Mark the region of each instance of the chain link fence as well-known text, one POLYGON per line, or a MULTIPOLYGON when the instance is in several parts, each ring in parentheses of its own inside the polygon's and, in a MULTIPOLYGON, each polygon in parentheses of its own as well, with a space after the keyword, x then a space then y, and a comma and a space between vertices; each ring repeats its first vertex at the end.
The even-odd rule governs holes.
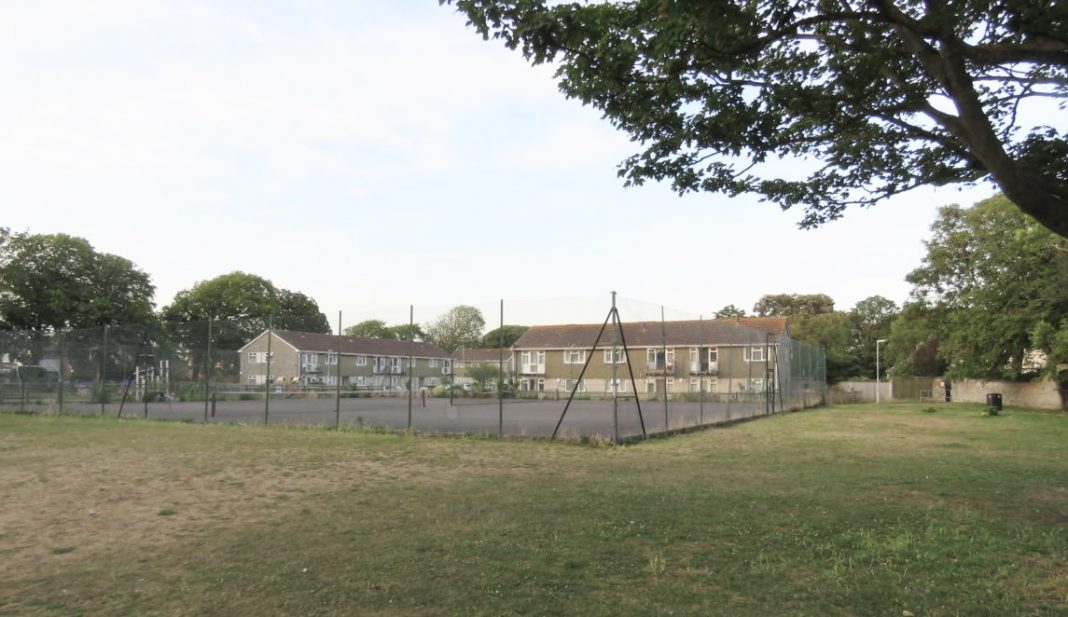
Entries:
MULTIPOLYGON (((425 341, 345 336, 341 312, 332 332, 323 332, 323 315, 137 324, 51 332, 0 331, 0 411, 110 415, 187 421, 373 427, 431 433, 627 440, 821 405, 827 394, 824 351, 791 338, 785 320, 770 318, 713 318, 613 296, 612 301, 568 306, 566 302, 487 303, 477 309, 485 319, 484 332, 509 323, 535 324, 506 346, 485 340, 446 351, 425 341), (505 309, 518 317, 505 321, 505 309)), ((417 310, 411 306, 352 314, 390 316, 400 325, 416 326, 417 310)), ((417 311, 428 327, 444 309, 426 308, 417 311)))

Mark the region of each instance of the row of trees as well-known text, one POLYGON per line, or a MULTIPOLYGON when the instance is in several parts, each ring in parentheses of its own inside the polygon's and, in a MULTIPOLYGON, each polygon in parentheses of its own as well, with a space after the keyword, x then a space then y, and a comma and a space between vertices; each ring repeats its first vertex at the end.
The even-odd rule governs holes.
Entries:
MULTIPOLYGON (((847 311, 836 311, 833 299, 825 294, 774 294, 761 296, 752 309, 755 317, 788 317, 792 338, 821 346, 826 353, 828 381, 835 382, 851 378, 871 378, 876 374, 875 341, 889 337, 892 323, 899 313, 897 304, 879 295, 863 299, 847 311)), ((733 305, 728 305, 715 313, 717 318, 747 317, 746 311, 733 305)))
MULTIPOLYGON (((34 364, 42 358, 41 336, 47 332, 136 324, 167 323, 176 341, 190 349, 203 347, 208 335, 203 324, 209 320, 218 320, 211 338, 220 349, 236 349, 267 327, 325 333, 332 329, 315 300, 303 293, 278 287, 263 277, 243 272, 233 272, 202 281, 178 293, 172 302, 155 313, 153 301, 155 289, 150 276, 125 258, 97 251, 84 239, 64 234, 47 235, 18 233, 0 227, 0 329, 37 333, 31 356, 34 364), (192 324, 181 328, 174 324, 192 324)), ((401 324, 389 326, 379 319, 366 320, 344 330, 349 335, 391 339, 429 341, 450 352, 460 347, 494 347, 501 344, 501 328, 483 334, 485 319, 477 308, 460 304, 426 325, 401 324)), ((523 326, 508 325, 503 328, 504 344, 509 347, 527 329, 523 326)))
POLYGON ((369 319, 348 327, 344 331, 346 335, 387 339, 425 341, 431 342, 450 353, 462 347, 471 348, 496 348, 502 344, 509 348, 526 330, 528 326, 514 325, 505 325, 482 334, 486 323, 480 309, 466 305, 458 305, 424 326, 419 324, 401 324, 389 326, 381 319, 369 319))
POLYGON ((951 378, 1024 379, 1043 374, 1061 382, 1062 396, 1068 387, 1068 282, 1068 242, 1018 210, 1006 197, 999 195, 966 209, 955 205, 941 208, 922 265, 906 277, 913 285, 911 298, 891 327, 888 356, 898 374, 946 375, 951 378))
MULTIPOLYGON (((822 346, 826 350, 828 379, 833 382, 852 377, 871 378, 875 373, 876 340, 888 339, 881 365, 897 375, 947 376, 952 379, 967 378, 1021 380, 1045 375, 1058 381, 1063 392, 1068 390, 1068 242, 1019 210, 1002 194, 968 208, 952 205, 940 209, 922 264, 905 278, 913 287, 909 300, 900 309, 888 299, 876 295, 861 301, 848 311, 835 311, 833 299, 824 294, 780 294, 763 296, 752 308, 756 316, 789 316, 792 337, 822 346)), ((717 317, 743 317, 747 312, 730 304, 716 313, 717 317)))

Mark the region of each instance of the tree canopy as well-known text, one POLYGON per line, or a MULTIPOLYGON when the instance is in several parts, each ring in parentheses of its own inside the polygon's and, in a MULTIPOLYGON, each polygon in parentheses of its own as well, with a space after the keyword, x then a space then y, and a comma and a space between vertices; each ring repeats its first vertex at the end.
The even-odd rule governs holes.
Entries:
POLYGON ((64 234, 44 235, 6 233, 0 233, 0 319, 7 327, 38 331, 71 328, 84 328, 106 325, 149 322, 154 319, 152 299, 155 291, 149 276, 124 257, 98 252, 84 239, 64 234))
POLYGON ((349 336, 373 338, 386 339, 395 339, 397 335, 388 328, 383 320, 375 319, 367 319, 344 329, 344 334, 349 336))
POLYGON ((741 318, 746 316, 746 310, 739 308, 732 304, 728 304, 718 311, 713 314, 717 318, 741 318))
POLYGON ((497 348, 502 346, 502 332, 503 334, 503 347, 510 348, 526 331, 530 327, 519 325, 505 325, 487 332, 482 339, 482 347, 487 348, 497 348))
POLYGON ((953 3, 910 0, 819 1, 815 0, 643 0, 557 3, 546 0, 438 0, 462 10, 475 30, 523 53, 533 64, 556 63, 561 92, 601 111, 614 126, 626 132, 642 149, 622 163, 618 172, 628 185, 667 180, 678 193, 701 191, 758 195, 785 208, 804 207, 803 228, 839 218, 849 206, 866 206, 918 186, 993 180, 1017 206, 1056 233, 1068 238, 1068 133, 1063 126, 1047 126, 1057 115, 1035 113, 1029 105, 1041 100, 1063 108, 1068 97, 1068 13, 1061 2, 1030 0, 961 0, 953 3))
POLYGON ((1058 328, 1068 316, 1068 242, 1045 229, 1030 217, 1020 213, 1005 196, 999 195, 968 208, 949 206, 940 210, 922 265, 907 276, 913 286, 912 305, 894 325, 890 352, 906 367, 916 362, 913 356, 936 342, 938 356, 945 364, 949 377, 993 378, 1017 378, 1032 370, 1027 360, 1034 349, 1055 352, 1057 337, 1049 330, 1058 328), (898 331, 910 333, 906 340, 895 340, 898 331), (1036 333, 1038 325, 1045 324, 1044 329, 1036 333))
POLYGON ((832 312, 834 308, 834 300, 825 294, 772 294, 762 296, 753 307, 754 314, 761 317, 774 316, 790 316, 813 315, 832 312))
POLYGON ((480 347, 482 340, 482 331, 485 325, 485 321, 479 309, 465 305, 459 305, 450 309, 436 320, 425 328, 427 340, 435 344, 445 351, 451 353, 461 346, 468 347, 480 347))
MULTIPOLYGON (((214 327, 213 340, 223 349, 240 347, 252 337, 271 325, 275 328, 325 333, 331 330, 325 315, 320 312, 314 300, 301 293, 277 288, 264 277, 237 271, 194 284, 191 288, 179 292, 172 303, 161 310, 163 321, 181 323, 202 323, 212 319, 221 321, 214 327)), ((202 328, 195 328, 184 335, 177 335, 191 346, 204 346, 207 334, 201 332, 202 328)))

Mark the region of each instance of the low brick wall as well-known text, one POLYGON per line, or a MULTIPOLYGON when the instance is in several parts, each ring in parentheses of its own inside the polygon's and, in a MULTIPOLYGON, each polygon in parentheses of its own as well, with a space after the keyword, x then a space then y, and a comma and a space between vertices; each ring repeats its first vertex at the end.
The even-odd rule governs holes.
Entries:
POLYGON ((1004 404, 1045 409, 1061 409, 1061 400, 1054 382, 1046 380, 1022 383, 998 381, 970 380, 952 381, 952 398, 954 402, 985 403, 987 393, 1002 393, 1004 404))

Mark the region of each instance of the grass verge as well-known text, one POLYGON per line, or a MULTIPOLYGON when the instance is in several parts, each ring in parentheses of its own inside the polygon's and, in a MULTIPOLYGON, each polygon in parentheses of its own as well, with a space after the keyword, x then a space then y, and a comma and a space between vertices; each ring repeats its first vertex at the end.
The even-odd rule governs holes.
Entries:
POLYGON ((839 407, 782 416, 625 447, 592 448, 551 442, 420 438, 412 435, 130 421, 97 418, 0 416, 0 614, 55 615, 199 614, 568 615, 796 615, 958 615, 1065 614, 1068 610, 1068 415, 1013 409, 985 418, 980 406, 885 404, 839 407))

